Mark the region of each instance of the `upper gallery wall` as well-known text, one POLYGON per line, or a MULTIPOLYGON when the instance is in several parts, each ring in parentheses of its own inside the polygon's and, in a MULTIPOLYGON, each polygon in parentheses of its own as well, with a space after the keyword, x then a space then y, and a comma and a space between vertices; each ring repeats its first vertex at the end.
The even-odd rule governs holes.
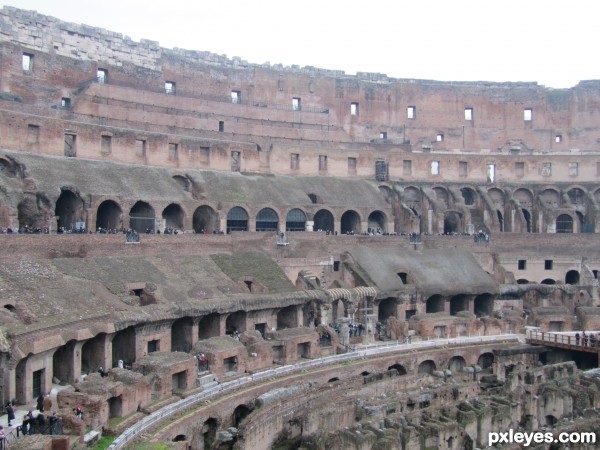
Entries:
POLYGON ((449 82, 390 78, 383 74, 363 73, 353 74, 310 67, 251 64, 239 58, 192 50, 161 48, 158 42, 146 40, 136 42, 121 34, 85 25, 67 23, 45 15, 6 6, 0 11, 0 145, 9 149, 150 165, 301 175, 318 175, 429 181, 440 174, 446 179, 465 177, 465 160, 469 158, 468 179, 488 183, 490 165, 500 179, 513 182, 524 176, 532 182, 563 181, 596 180, 600 173, 600 123, 597 113, 600 102, 600 81, 583 81, 571 89, 548 89, 535 83, 449 82), (554 167, 548 166, 549 154, 556 158, 554 167))

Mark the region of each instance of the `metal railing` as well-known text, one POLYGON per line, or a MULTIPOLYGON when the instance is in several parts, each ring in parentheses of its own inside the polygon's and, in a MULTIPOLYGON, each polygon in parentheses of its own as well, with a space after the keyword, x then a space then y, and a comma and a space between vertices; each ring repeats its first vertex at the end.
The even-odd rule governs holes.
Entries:
POLYGON ((44 425, 37 423, 34 418, 34 422, 25 428, 21 424, 15 428, 11 428, 9 432, 5 432, 5 437, 0 442, 0 449, 3 450, 8 449, 23 435, 33 435, 37 434, 52 435, 59 435, 63 434, 63 427, 62 422, 60 419, 55 422, 50 422, 48 418, 44 425))
POLYGON ((176 413, 215 396, 223 394, 253 383, 283 376, 296 372, 328 365, 337 364, 356 359, 361 359, 368 356, 375 356, 404 350, 409 352, 422 348, 441 348, 456 347, 471 344, 481 344, 491 342, 519 342, 519 335, 515 334, 500 334, 502 335, 449 338, 416 342, 410 344, 398 341, 389 341, 383 345, 379 344, 361 348, 355 347, 348 353, 320 358, 283 366, 246 376, 214 386, 163 408, 145 417, 118 436, 110 446, 109 450, 121 450, 145 431, 170 416, 176 413))
POLYGON ((535 340, 552 344, 552 343, 577 347, 597 348, 600 349, 600 332, 587 332, 584 336, 583 332, 567 332, 563 333, 557 332, 544 332, 532 330, 528 333, 527 338, 533 340, 535 340))

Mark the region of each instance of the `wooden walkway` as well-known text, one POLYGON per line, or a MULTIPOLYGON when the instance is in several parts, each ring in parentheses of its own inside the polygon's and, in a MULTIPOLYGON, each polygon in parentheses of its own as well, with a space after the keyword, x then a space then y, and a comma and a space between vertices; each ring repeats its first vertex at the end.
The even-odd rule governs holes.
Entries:
POLYGON ((581 332, 579 338, 575 337, 575 332, 563 333, 542 332, 536 331, 532 331, 527 334, 526 342, 533 345, 541 345, 549 347, 565 349, 569 350, 600 354, 600 332, 586 332, 588 338, 584 340, 581 336, 581 332), (597 339, 588 339, 591 335, 597 336, 597 339))

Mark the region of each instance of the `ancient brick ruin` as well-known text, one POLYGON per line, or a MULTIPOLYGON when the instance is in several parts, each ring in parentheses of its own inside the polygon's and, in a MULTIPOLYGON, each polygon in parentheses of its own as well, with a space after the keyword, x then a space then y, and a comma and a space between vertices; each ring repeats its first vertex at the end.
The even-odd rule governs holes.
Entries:
POLYGON ((47 448, 83 440, 87 429, 123 437, 113 448, 123 448, 142 435, 129 431, 155 417, 157 422, 144 429, 143 438, 191 449, 331 448, 336 449, 472 449, 487 446, 487 433, 506 429, 588 431, 597 428, 600 379, 588 370, 598 366, 598 352, 526 344, 525 332, 533 330, 574 338, 575 330, 599 330, 600 208, 600 81, 582 81, 571 89, 548 89, 535 83, 443 82, 394 78, 372 73, 349 74, 325 69, 252 63, 207 52, 163 48, 155 41, 135 42, 120 34, 5 6, 0 12, 0 400, 25 408, 58 385, 57 406, 69 438, 27 436, 13 443, 14 448, 47 448), (85 426, 73 419, 71 409, 83 404, 85 426))

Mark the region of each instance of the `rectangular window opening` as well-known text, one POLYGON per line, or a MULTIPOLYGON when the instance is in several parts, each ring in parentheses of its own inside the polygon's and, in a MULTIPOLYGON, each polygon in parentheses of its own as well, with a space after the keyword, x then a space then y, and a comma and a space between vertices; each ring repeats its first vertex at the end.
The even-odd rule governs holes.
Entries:
POLYGON ((148 341, 147 348, 147 353, 151 353, 160 351, 160 341, 158 340, 150 340, 152 341, 148 341))
POLYGON ((104 154, 110 154, 112 151, 112 136, 108 135, 102 135, 101 138, 101 153, 104 154))
POLYGON ((525 109, 524 110, 524 121, 532 121, 533 115, 533 111, 531 108, 527 108, 525 109))
POLYGON ((518 270, 526 270, 526 260, 518 260, 518 270))
POLYGON ((387 132, 383 131, 379 134, 380 140, 387 140, 387 132))
POLYGON ((459 161, 459 176, 464 177, 468 176, 468 162, 466 161, 459 161))
POLYGON ((234 172, 240 172, 241 170, 241 152, 239 151, 232 151, 231 154, 231 171, 234 172))
POLYGON ((301 110, 301 98, 296 97, 292 99, 292 108, 294 111, 298 111, 301 110))
POLYGON ((165 93, 169 95, 175 95, 176 92, 175 85, 176 87, 175 82, 170 81, 166 81, 164 86, 165 90, 165 93))
POLYGON ((439 175, 440 171, 440 162, 438 161, 432 161, 431 164, 431 174, 434 175, 439 175))
POLYGON ((97 70, 97 74, 96 78, 98 83, 107 83, 108 72, 106 69, 98 68, 97 70))
POLYGON ((137 157, 143 157, 145 156, 146 148, 146 140, 136 139, 135 144, 135 153, 137 157))
POLYGON ((545 260, 544 263, 544 269, 547 270, 552 270, 553 268, 553 260, 545 260))
POLYGON ((290 166, 291 170, 298 170, 299 168, 299 156, 301 156, 297 153, 292 153, 290 156, 290 166))
POLYGON ((358 115, 359 109, 359 104, 356 102, 352 102, 351 105, 350 112, 352 116, 354 116, 358 115))
POLYGON ((543 176, 547 176, 547 177, 551 176, 552 172, 552 166, 550 162, 545 162, 547 163, 542 163, 541 175, 543 176))
POLYGON ((555 137, 555 142, 557 143, 561 143, 562 141, 562 136, 561 134, 557 134, 555 137))
POLYGON ((327 156, 325 155, 319 155, 319 171, 327 171, 327 156))
POLYGON ((208 147, 200 147, 200 161, 203 163, 208 164, 210 160, 210 148, 208 147))
POLYGON ((516 176, 521 177, 525 176, 524 175, 524 169, 525 165, 524 162, 516 162, 515 165, 515 172, 516 176))
POLYGON ((231 91, 231 99, 232 103, 237 104, 241 103, 241 92, 239 91, 231 91))
POLYGON ((69 157, 76 157, 77 155, 76 142, 76 135, 71 133, 65 133, 64 138, 64 156, 69 157))
POLYGON ((569 176, 575 177, 578 176, 578 163, 576 162, 570 162, 569 165, 569 176))
POLYGON ((219 132, 224 132, 224 121, 219 121, 218 124, 218 128, 219 132))
POLYGON ((355 175, 356 173, 356 169, 357 159, 354 157, 348 157, 348 173, 352 175, 355 175))
POLYGON ((437 142, 441 142, 444 141, 444 134, 440 133, 439 132, 436 136, 436 140, 437 142))
POLYGON ((33 70, 33 55, 28 53, 23 53, 22 56, 22 70, 26 72, 29 72, 33 70))
POLYGON ((30 144, 35 144, 39 143, 39 139, 40 127, 37 125, 28 124, 28 130, 27 143, 30 144))
POLYGON ((71 107, 71 99, 66 97, 62 97, 61 102, 61 107, 67 109, 71 107))
POLYGON ((466 121, 472 121, 474 116, 474 109, 472 108, 465 108, 464 113, 464 117, 466 121))
POLYGON ((169 160, 174 161, 176 161, 178 158, 178 144, 176 143, 169 143, 169 154, 168 156, 169 160))
POLYGON ((416 117, 416 107, 414 106, 408 106, 407 109, 407 118, 410 119, 415 119, 416 117))
POLYGON ((496 165, 494 164, 488 164, 487 167, 487 182, 489 183, 493 183, 495 182, 496 172, 496 165))

